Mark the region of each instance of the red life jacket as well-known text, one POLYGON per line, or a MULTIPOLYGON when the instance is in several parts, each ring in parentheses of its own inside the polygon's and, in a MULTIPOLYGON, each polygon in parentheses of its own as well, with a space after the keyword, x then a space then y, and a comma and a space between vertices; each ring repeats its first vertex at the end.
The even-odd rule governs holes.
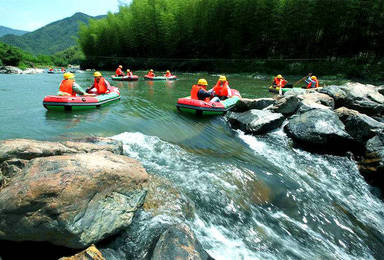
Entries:
MULTIPOLYGON (((319 81, 316 79, 313 80, 316 82, 315 88, 318 88, 319 86, 319 81)), ((312 88, 312 82, 310 82, 309 84, 308 82, 307 89, 312 88)))
POLYGON ((121 69, 120 67, 116 69, 115 74, 117 76, 124 76, 124 74, 121 69))
POLYGON ((133 73, 131 72, 127 72, 127 76, 132 77, 133 75, 133 73))
POLYGON ((101 77, 98 83, 95 77, 94 82, 93 88, 94 86, 97 90, 97 94, 105 94, 107 92, 108 88, 108 86, 103 77, 101 77))
MULTIPOLYGON (((202 89, 206 91, 206 87, 201 85, 194 85, 192 86, 191 95, 191 99, 199 100, 198 95, 199 90, 202 89)), ((209 99, 208 97, 204 99, 204 101, 209 102, 210 98, 209 99)))
POLYGON ((274 80, 274 84, 275 82, 276 86, 280 87, 284 87, 287 83, 287 81, 285 79, 281 78, 279 78, 275 77, 274 80))
POLYGON ((72 96, 76 96, 76 92, 74 91, 72 85, 73 87, 74 80, 72 79, 65 79, 67 80, 62 80, 61 84, 60 85, 59 91, 70 94, 72 96))
POLYGON ((217 96, 222 97, 224 97, 222 96, 228 97, 228 86, 229 86, 227 81, 226 80, 223 84, 221 81, 218 81, 213 89, 213 90, 216 94, 217 96))
POLYGON ((149 77, 155 77, 155 74, 152 72, 148 72, 147 75, 149 77))
POLYGON ((165 75, 165 77, 171 77, 173 75, 169 72, 168 71, 165 75))

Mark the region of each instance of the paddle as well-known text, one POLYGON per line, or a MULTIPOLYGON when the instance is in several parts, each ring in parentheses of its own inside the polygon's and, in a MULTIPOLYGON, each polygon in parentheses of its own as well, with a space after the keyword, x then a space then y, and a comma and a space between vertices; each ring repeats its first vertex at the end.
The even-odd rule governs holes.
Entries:
POLYGON ((313 73, 309 73, 308 75, 303 77, 303 78, 299 80, 295 83, 294 82, 293 87, 294 87, 299 83, 305 79, 313 73))

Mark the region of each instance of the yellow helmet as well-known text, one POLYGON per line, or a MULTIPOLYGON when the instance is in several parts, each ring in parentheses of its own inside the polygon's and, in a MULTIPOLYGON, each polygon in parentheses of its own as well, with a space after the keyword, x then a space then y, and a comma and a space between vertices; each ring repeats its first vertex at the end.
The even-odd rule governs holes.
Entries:
POLYGON ((127 69, 127 72, 130 72, 130 69, 127 69))
POLYGON ((168 72, 170 72, 170 70, 165 71, 168 72))
POLYGON ((227 80, 225 76, 220 76, 219 79, 219 81, 226 81, 227 80))
POLYGON ((279 80, 280 79, 283 78, 281 74, 280 74, 276 76, 279 80))
POLYGON ((72 79, 76 76, 72 73, 68 72, 63 74, 65 80, 66 79, 72 79))
POLYGON ((198 85, 202 85, 207 86, 208 84, 206 80, 204 79, 199 79, 198 81, 198 85))
POLYGON ((94 77, 101 77, 102 75, 99 71, 95 71, 97 72, 94 72, 94 77))
POLYGON ((153 72, 153 69, 150 69, 151 72, 153 72))
POLYGON ((123 66, 121 65, 119 65, 119 68, 123 68, 123 66))
POLYGON ((313 76, 310 78, 316 80, 318 78, 315 76, 313 76))

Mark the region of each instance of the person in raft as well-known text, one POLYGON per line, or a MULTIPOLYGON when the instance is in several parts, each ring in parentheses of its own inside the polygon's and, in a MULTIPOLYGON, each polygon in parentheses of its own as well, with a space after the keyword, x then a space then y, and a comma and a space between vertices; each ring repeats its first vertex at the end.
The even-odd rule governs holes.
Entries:
POLYGON ((212 95, 215 97, 210 101, 214 102, 217 102, 221 100, 224 100, 232 96, 231 90, 229 86, 229 84, 225 76, 220 76, 219 79, 216 84, 211 91, 213 91, 212 95))
POLYGON ((110 83, 104 78, 100 72, 96 71, 94 74, 94 81, 93 85, 89 88, 87 90, 88 93, 92 93, 95 92, 93 89, 97 90, 96 91, 96 94, 105 94, 109 92, 110 90, 110 83))
MULTIPOLYGON (((288 82, 289 81, 285 80, 281 74, 280 74, 275 77, 274 78, 272 85, 275 88, 282 88, 286 87, 286 86, 288 82)), ((287 87, 289 87, 288 85, 287 87)))
POLYGON ((172 77, 173 76, 170 71, 171 70, 167 70, 165 75, 163 76, 166 77, 172 77))
POLYGON ((306 88, 308 89, 311 88, 318 88, 319 86, 319 82, 316 76, 312 76, 312 73, 309 73, 307 79, 305 81, 307 84, 306 88))
POLYGON ((200 100, 202 100, 206 102, 209 102, 213 92, 211 92, 207 91, 208 82, 204 79, 199 79, 197 84, 196 84, 192 86, 191 95, 191 99, 200 100))
POLYGON ((83 95, 87 95, 85 91, 75 82, 75 75, 72 73, 64 73, 64 80, 61 81, 59 88, 58 95, 61 96, 76 96, 76 94, 83 95))
POLYGON ((131 77, 133 76, 133 73, 129 70, 131 69, 127 69, 126 76, 131 77))
POLYGON ((120 77, 124 77, 125 76, 122 70, 123 67, 121 66, 123 65, 119 65, 115 72, 115 76, 120 77))
POLYGON ((145 75, 148 77, 155 77, 155 75, 153 69, 149 69, 151 70, 145 75))

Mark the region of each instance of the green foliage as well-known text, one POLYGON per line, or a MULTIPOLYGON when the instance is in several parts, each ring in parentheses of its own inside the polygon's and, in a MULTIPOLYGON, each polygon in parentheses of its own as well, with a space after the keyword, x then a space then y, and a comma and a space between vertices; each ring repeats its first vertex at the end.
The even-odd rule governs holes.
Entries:
POLYGON ((76 13, 71 17, 49 24, 35 31, 20 36, 12 35, 7 35, 0 37, 0 41, 10 45, 15 46, 34 54, 40 54, 51 55, 55 53, 66 49, 77 44, 77 36, 80 24, 87 24, 92 17, 82 13, 76 13))

